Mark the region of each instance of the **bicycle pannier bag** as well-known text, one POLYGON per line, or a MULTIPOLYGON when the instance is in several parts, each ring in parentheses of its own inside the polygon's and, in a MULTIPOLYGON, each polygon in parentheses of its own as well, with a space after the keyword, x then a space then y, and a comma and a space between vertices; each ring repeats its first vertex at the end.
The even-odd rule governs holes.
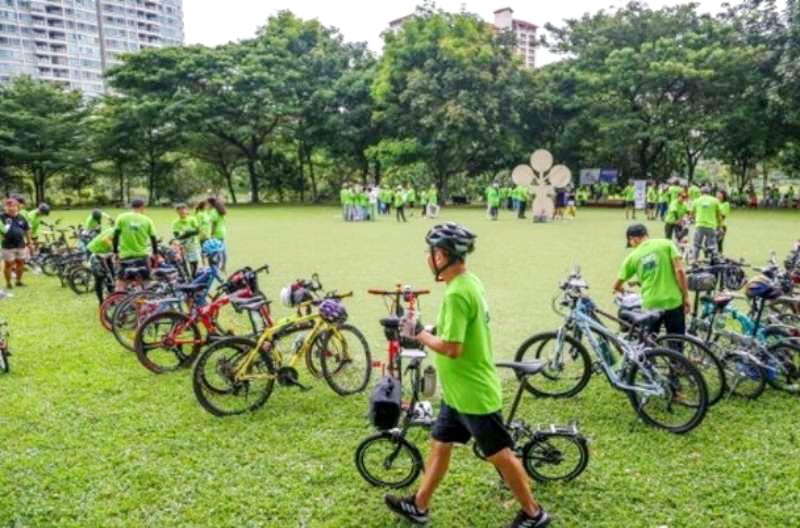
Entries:
POLYGON ((384 376, 377 384, 370 398, 369 407, 369 417, 374 426, 379 430, 388 430, 397 426, 401 412, 401 386, 397 379, 390 376, 384 376))
POLYGON ((691 291, 700 292, 714 291, 716 284, 716 279, 715 274, 703 272, 691 273, 688 277, 688 286, 691 291))

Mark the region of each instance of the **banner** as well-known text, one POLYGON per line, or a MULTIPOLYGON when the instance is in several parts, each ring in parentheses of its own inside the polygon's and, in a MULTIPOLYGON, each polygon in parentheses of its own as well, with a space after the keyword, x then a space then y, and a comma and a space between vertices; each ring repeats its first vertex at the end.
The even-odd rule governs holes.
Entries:
POLYGON ((580 185, 593 185, 599 182, 600 180, 601 169, 584 169, 580 171, 580 185))
POLYGON ((613 184, 617 183, 620 175, 620 171, 616 169, 601 169, 599 177, 600 181, 613 184))
POLYGON ((640 210, 646 209, 646 202, 647 180, 636 180, 633 182, 635 193, 635 209, 640 210))

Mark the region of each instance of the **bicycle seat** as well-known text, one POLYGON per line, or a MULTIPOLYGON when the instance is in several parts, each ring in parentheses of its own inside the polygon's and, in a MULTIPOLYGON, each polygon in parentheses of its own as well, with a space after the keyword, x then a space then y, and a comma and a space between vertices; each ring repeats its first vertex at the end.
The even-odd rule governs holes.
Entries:
POLYGON ((253 298, 253 299, 241 302, 241 301, 236 303, 236 307, 239 309, 250 310, 258 310, 264 306, 270 304, 270 302, 262 298, 253 298))
POLYGON ((403 349, 400 354, 401 357, 409 360, 422 359, 428 355, 423 350, 417 349, 403 349))
POLYGON ((547 364, 545 361, 530 361, 524 362, 504 361, 495 363, 496 367, 513 369, 517 375, 533 375, 537 374, 546 368, 547 364))
POLYGON ((725 293, 720 293, 712 298, 712 301, 715 306, 719 308, 724 308, 734 299, 733 295, 725 293))
POLYGON ((200 284, 189 283, 187 284, 180 284, 175 286, 175 290, 184 293, 197 293, 205 289, 206 285, 200 284))
POLYGON ((125 269, 122 275, 124 280, 129 280, 143 276, 148 271, 146 267, 135 267, 133 268, 129 268, 125 269))
POLYGON ((399 318, 393 316, 388 317, 380 319, 380 324, 385 328, 394 330, 399 328, 399 318))
POLYGON ((664 312, 655 310, 621 310, 619 314, 620 319, 627 322, 632 325, 638 327, 655 325, 661 318, 664 312))

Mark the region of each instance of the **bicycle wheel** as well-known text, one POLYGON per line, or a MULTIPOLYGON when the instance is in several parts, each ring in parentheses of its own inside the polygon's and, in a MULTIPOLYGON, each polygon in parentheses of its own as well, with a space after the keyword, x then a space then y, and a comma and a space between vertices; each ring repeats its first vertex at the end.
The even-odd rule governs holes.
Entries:
POLYGON ((60 258, 57 254, 51 254, 44 258, 41 264, 41 269, 43 273, 47 276, 54 277, 58 274, 58 265, 60 258))
POLYGON ((767 350, 767 359, 765 362, 767 366, 766 379, 770 386, 779 390, 793 394, 800 393, 800 345, 793 341, 789 340, 784 340, 771 345, 767 350))
POLYGON ((134 345, 138 360, 147 369, 156 374, 172 371, 190 366, 193 361, 202 348, 204 341, 196 324, 185 314, 174 312, 161 312, 147 318, 141 325, 136 334, 134 345))
POLYGON ((67 278, 68 285, 72 291, 79 295, 88 294, 93 288, 93 276, 90 270, 82 266, 80 267, 73 268, 67 278))
POLYGON ((740 352, 729 352, 723 356, 722 361, 725 369, 727 389, 730 394, 749 399, 756 399, 764 392, 766 384, 764 369, 747 354, 740 352))
POLYGON ((174 311, 176 307, 170 303, 163 303, 157 302, 163 298, 163 294, 156 291, 143 290, 131 294, 118 305, 111 320, 112 333, 120 344, 128 350, 135 352, 134 343, 137 332, 144 320, 152 315, 166 311, 174 311))
POLYGON ((572 397, 585 388, 592 374, 590 357, 584 346, 577 340, 571 336, 565 334, 563 343, 559 343, 557 332, 550 332, 532 336, 522 343, 515 356, 515 361, 521 362, 535 360, 543 360, 547 362, 547 366, 540 375, 527 377, 521 380, 526 390, 538 396, 560 398, 572 397))
POLYGON ((589 452, 584 437, 563 433, 535 433, 534 438, 522 448, 522 461, 528 475, 537 482, 566 481, 574 479, 582 473, 588 464, 589 452))
POLYGON ((403 437, 398 434, 390 432, 380 432, 365 439, 358 447, 355 454, 355 464, 362 477, 372 485, 397 489, 407 487, 414 483, 419 476, 424 466, 422 458, 417 448, 403 437))
POLYGON ((679 434, 689 432, 700 424, 705 417, 708 407, 708 393, 702 374, 686 357, 671 350, 658 348, 646 351, 640 362, 631 364, 626 384, 645 389, 663 391, 663 394, 647 394, 639 390, 628 391, 630 401, 636 412, 645 423, 679 434))
POLYGON ((725 371, 721 361, 703 342, 696 338, 685 335, 668 334, 659 336, 655 340, 659 347, 669 349, 680 353, 690 361, 702 374, 708 391, 708 400, 709 406, 713 406, 721 400, 725 392, 726 386, 725 371))
POLYGON ((100 307, 99 312, 99 317, 101 324, 107 331, 112 332, 112 322, 114 313, 121 302, 127 298, 128 294, 127 292, 114 292, 106 297, 100 307))
POLYGON ((338 394, 343 396, 355 394, 364 390, 368 384, 372 370, 370 351, 366 339, 358 329, 351 325, 344 324, 335 329, 328 330, 320 336, 320 356, 323 376, 331 388, 338 394))
POLYGON ((241 363, 256 346, 256 341, 244 338, 234 337, 217 341, 207 348, 200 356, 195 364, 193 372, 193 390, 201 406, 211 414, 220 417, 240 414, 257 409, 265 404, 273 390, 276 374, 270 355, 261 351, 245 373, 246 379, 234 380, 234 373, 241 363))

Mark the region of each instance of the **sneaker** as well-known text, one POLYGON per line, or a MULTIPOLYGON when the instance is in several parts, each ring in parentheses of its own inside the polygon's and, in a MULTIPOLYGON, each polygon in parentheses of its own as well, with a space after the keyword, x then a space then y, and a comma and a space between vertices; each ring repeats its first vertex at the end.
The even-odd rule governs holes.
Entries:
POLYGON ((512 523, 509 528, 544 528, 550 525, 551 519, 547 513, 541 508, 535 517, 531 517, 524 511, 520 511, 512 523))
POLYGON ((414 524, 422 525, 428 523, 428 512, 420 510, 416 505, 415 500, 415 496, 411 496, 406 498, 402 498, 391 495, 385 495, 385 501, 386 505, 392 512, 414 524))
POLYGON ((27 287, 27 285, 20 281, 17 281, 15 286, 18 287, 27 287))

